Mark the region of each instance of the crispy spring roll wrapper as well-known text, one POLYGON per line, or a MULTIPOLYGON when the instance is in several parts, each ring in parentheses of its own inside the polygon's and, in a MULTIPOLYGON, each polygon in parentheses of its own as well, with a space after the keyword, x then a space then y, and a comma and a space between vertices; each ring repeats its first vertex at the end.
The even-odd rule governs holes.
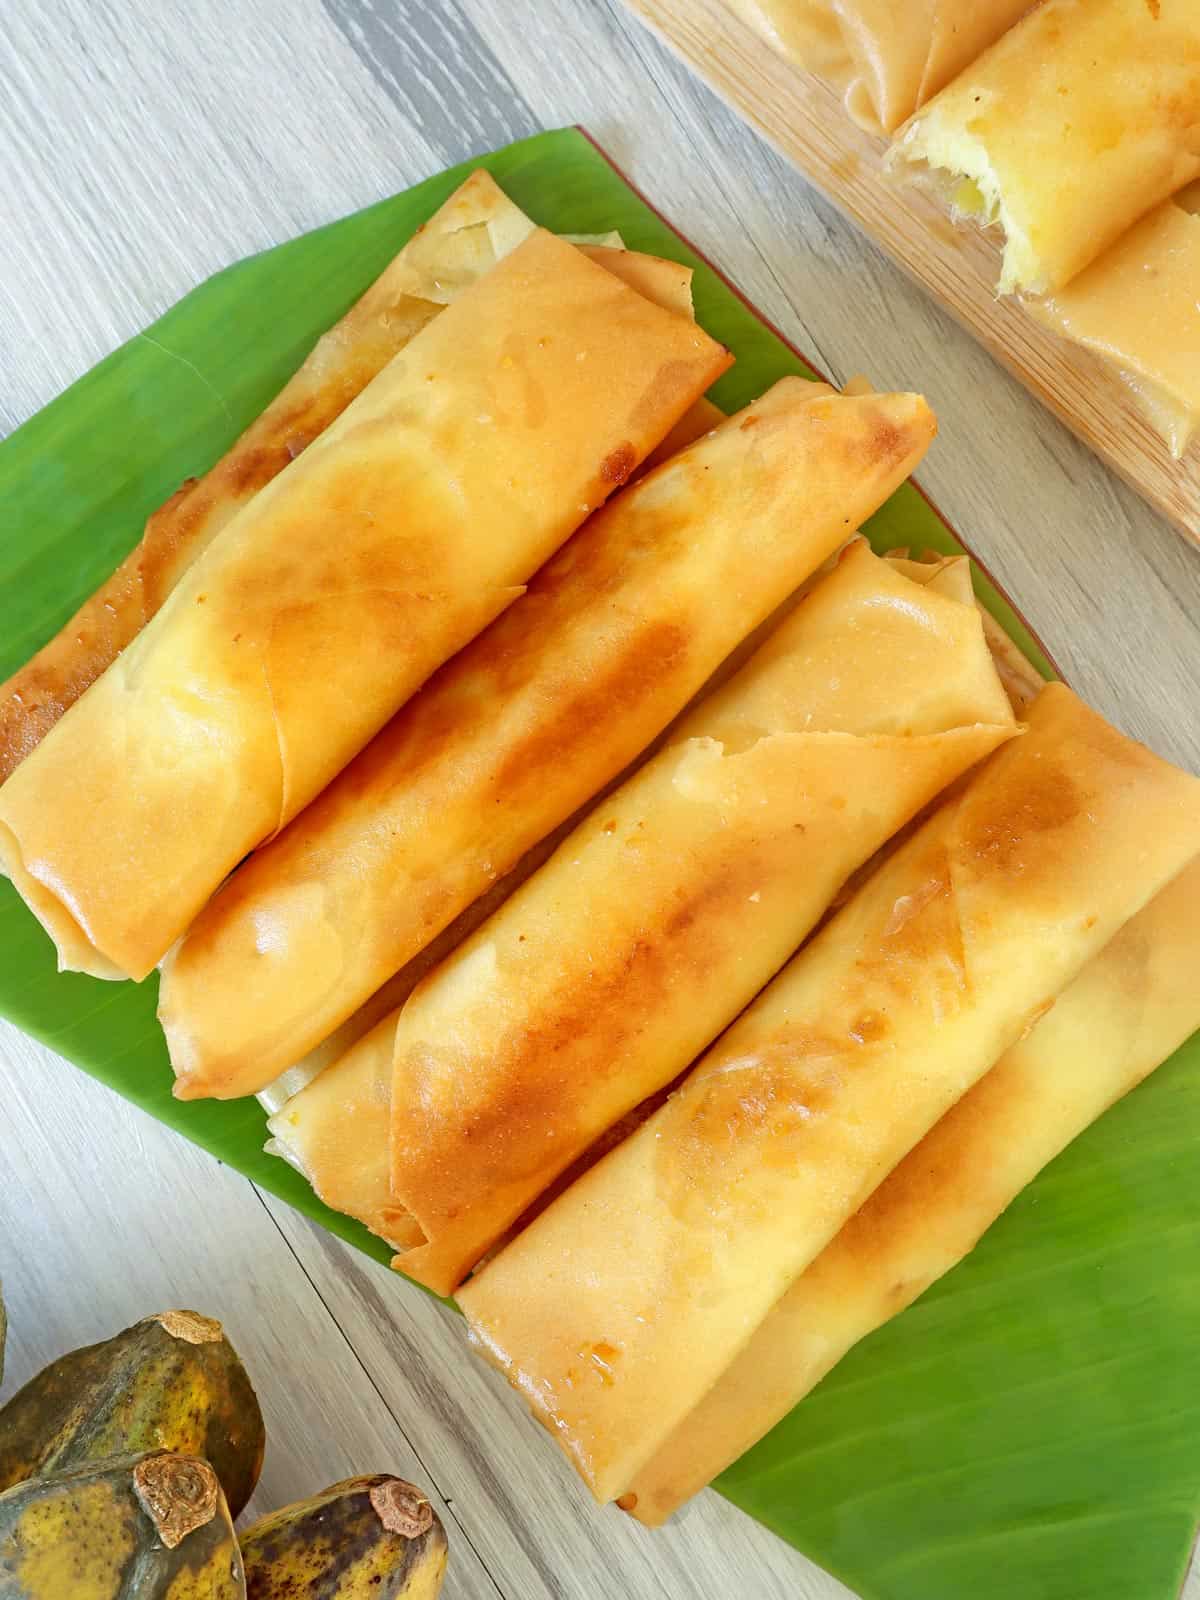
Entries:
MULTIPOLYGON (((636 476, 644 476, 711 431, 726 419, 726 414, 707 398, 703 397, 696 402, 645 460, 636 476)), ((830 385, 815 383, 809 386, 813 398, 818 394, 831 392, 830 385)))
MULTIPOLYGON (((389 1017, 393 1032, 398 1011, 417 983, 502 904, 509 895, 542 865, 574 824, 573 816, 525 852, 513 868, 494 883, 342 1022, 334 1031, 254 1095, 271 1118, 291 1104, 310 1083, 345 1059, 356 1045, 384 1019, 389 1017)), ((274 1131, 274 1146, 268 1152, 281 1156, 307 1176, 323 1199, 319 1162, 311 1168, 304 1149, 310 1123, 324 1114, 318 1111, 312 1116, 294 1117, 274 1131), (298 1128, 305 1130, 291 1138, 291 1131, 298 1128)), ((343 1115, 352 1121, 354 1096, 348 1092, 343 1102, 343 1115)), ((390 1102, 391 1048, 389 1040, 385 1097, 390 1102)), ((386 1174, 386 1158, 381 1158, 381 1171, 386 1174)), ((332 1097, 320 1103, 333 1107, 332 1097)))
MULTIPOLYGON (((443 931, 418 955, 358 1007, 334 1031, 255 1094, 259 1102, 272 1118, 333 1063, 339 1060, 382 1019, 401 1005, 419 978, 442 958, 546 858, 557 841, 558 831, 527 851, 515 868, 443 931)), ((726 420, 726 414, 702 396, 645 459, 632 478, 633 483, 726 420)), ((268 1143, 267 1152, 281 1156, 307 1175, 304 1153, 279 1137, 268 1143)), ((812 384, 812 393, 831 392, 828 385, 812 384)), ((390 1099, 390 1058, 387 1093, 390 1099)))
MULTIPOLYGON (((360 1221, 400 1251, 421 1243, 422 1233, 407 1211, 391 1198, 388 1147, 395 1029, 399 1008, 418 983, 540 866, 570 829, 570 821, 525 856, 514 870, 460 917, 316 1049, 257 1096, 269 1114, 267 1152, 286 1160, 309 1181, 317 1195, 327 1204, 360 1221)), ((985 611, 980 616, 996 668, 1015 713, 1021 716, 1044 683, 1001 631, 993 638, 985 611)), ((887 558, 904 575, 970 605, 974 601, 967 557, 935 557, 919 560, 887 558)), ((546 1203, 656 1110, 665 1090, 610 1129, 537 1200, 535 1209, 546 1203)), ((840 888, 833 905, 840 904, 878 863, 879 852, 840 888)), ((883 848, 888 850, 902 841, 903 833, 883 848)))
POLYGON ((1022 717, 1044 686, 1044 679, 1001 625, 974 595, 969 557, 943 557, 931 552, 919 560, 891 553, 886 557, 891 564, 914 581, 930 583, 966 603, 974 603, 979 611, 984 633, 1002 684, 1015 713, 1022 717))
POLYGON ((1126 383, 1176 459, 1183 454, 1200 421, 1200 213, 1200 184, 1158 207, 1133 227, 1057 295, 1027 302, 1033 314, 1059 334, 1093 352, 1126 383))
POLYGON ((779 968, 815 924, 846 877, 942 788, 1016 730, 974 610, 899 576, 860 540, 729 682, 682 720, 664 749, 590 813, 535 875, 408 998, 397 1025, 392 1103, 392 1196, 416 1217, 427 1242, 397 1259, 400 1270, 448 1294, 548 1185, 610 1125, 684 1069, 779 968))
POLYGON ((141 542, 60 631, 0 688, 0 783, 26 757, 64 712, 134 638, 187 569, 236 513, 327 427, 424 325, 533 231, 534 225, 503 193, 485 171, 475 171, 416 234, 356 304, 321 339, 278 396, 209 472, 186 483, 148 519, 141 542))
POLYGON ((266 1150, 285 1159, 305 1176, 320 1200, 334 1209, 356 1219, 396 1249, 404 1250, 421 1239, 408 1210, 391 1196, 389 1138, 391 1115, 391 1093, 396 1017, 395 1010, 383 1018, 344 1055, 289 1100, 267 1121, 271 1137, 266 1150))
POLYGON ((1061 685, 1050 684, 1031 708, 1028 732, 1000 751, 892 856, 725 1033, 661 1110, 542 1213, 463 1289, 460 1299, 480 1348, 524 1394, 601 1501, 621 1494, 740 1354, 768 1314, 894 1167, 1051 1005, 1078 973, 1200 849, 1200 784, 1117 733, 1061 685))
POLYGON ((657 1526, 778 1423, 856 1343, 905 1308, 970 1252, 984 1232, 1037 1174, 1118 1099, 1135 1087, 1200 1027, 1200 988, 1195 981, 1200 940, 1200 857, 1133 917, 1057 999, 1049 1012, 943 1117, 846 1224, 767 1316, 737 1358, 630 1485, 630 1509, 640 1521, 657 1526))
POLYGON ((1045 0, 899 130, 889 158, 894 170, 921 178, 942 193, 956 215, 1001 227, 1005 240, 1000 290, 1039 294, 1060 290, 1140 218, 1200 174, 1200 21, 1192 0, 1045 0))
POLYGON ((849 116, 870 132, 891 132, 984 51, 1028 10, 1031 0, 908 0, 900 6, 895 0, 726 0, 726 4, 777 51, 802 69, 818 73, 842 93, 849 116))
POLYGON ((568 244, 539 229, 423 329, 314 444, 254 498, 187 572, 153 620, 0 788, 0 860, 59 947, 60 965, 106 976, 143 977, 166 952, 239 859, 301 811, 437 667, 497 616, 534 571, 634 468, 727 364, 726 353, 688 319, 657 307, 568 244))
MULTIPOLYGON (((322 1201, 359 1220, 401 1251, 421 1242, 421 1233, 405 1209, 392 1200, 388 1148, 396 1011, 420 981, 539 867, 570 829, 569 823, 525 857, 511 874, 465 913, 296 1068, 257 1096, 271 1115, 269 1152, 287 1160, 307 1178, 322 1201)), ((927 584, 967 605, 973 603, 968 561, 966 557, 936 558, 931 561, 887 559, 911 581, 927 584)), ((1023 692, 1013 709, 1023 710, 1033 696, 1023 692)), ((602 1152, 593 1144, 582 1160, 598 1159, 602 1152)), ((989 641, 994 663, 1005 681, 995 646, 989 641)), ((618 1141, 605 1136, 604 1149, 618 1141)), ((570 1169, 557 1182, 569 1180, 570 1169)))
POLYGON ((581 253, 602 266, 644 297, 667 309, 689 318, 694 316, 692 296, 692 269, 679 263, 646 254, 626 251, 620 247, 580 245, 581 253))
POLYGON ((248 862, 210 903, 165 964, 159 1007, 182 1097, 256 1092, 326 1036, 493 882, 623 769, 682 708, 734 646, 780 603, 909 472, 935 431, 932 413, 918 395, 841 397, 792 377, 613 501, 535 578, 526 596, 439 674, 292 827, 248 862))

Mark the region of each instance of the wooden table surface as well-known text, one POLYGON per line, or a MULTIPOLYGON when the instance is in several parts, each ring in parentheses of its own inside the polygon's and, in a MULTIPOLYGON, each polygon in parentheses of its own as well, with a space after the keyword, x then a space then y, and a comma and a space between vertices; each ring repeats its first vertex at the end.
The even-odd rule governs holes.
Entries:
MULTIPOLYGON (((920 475, 924 486, 1026 612, 1074 686, 1126 730, 1200 771, 1197 665, 1200 559, 611 0, 123 0, 9 0, 0 37, 0 431, 11 429, 202 278, 232 260, 361 206, 465 157, 545 127, 583 121, 658 206, 836 379, 866 370, 879 385, 924 388, 941 415, 941 436, 920 475)), ((516 1402, 466 1354, 457 1319, 9 1028, 0 1028, 0 1272, 11 1318, 6 1393, 54 1355, 167 1306, 191 1306, 225 1320, 260 1389, 270 1438, 258 1509, 303 1496, 349 1473, 392 1470, 424 1483, 442 1506, 453 1548, 448 1598, 642 1596, 828 1600, 847 1591, 710 1492, 664 1533, 652 1536, 613 1510, 597 1513, 516 1402)))

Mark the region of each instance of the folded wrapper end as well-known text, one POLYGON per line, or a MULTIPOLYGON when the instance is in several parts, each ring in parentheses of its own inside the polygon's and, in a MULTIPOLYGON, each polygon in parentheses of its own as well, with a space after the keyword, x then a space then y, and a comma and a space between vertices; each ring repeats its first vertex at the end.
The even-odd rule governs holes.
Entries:
POLYGON ((26 869, 18 840, 6 824, 0 821, 0 872, 8 878, 56 946, 58 972, 76 971, 105 981, 119 981, 131 978, 141 982, 153 969, 153 965, 141 973, 131 973, 122 969, 95 946, 60 898, 47 888, 26 869))
POLYGON ((1197 303, 1200 268, 1200 191, 1199 182, 1184 189, 1143 218, 1057 295, 1025 300, 1030 314, 1060 337, 1088 353, 1120 381, 1175 460, 1183 457, 1200 422, 1200 308, 1197 303))

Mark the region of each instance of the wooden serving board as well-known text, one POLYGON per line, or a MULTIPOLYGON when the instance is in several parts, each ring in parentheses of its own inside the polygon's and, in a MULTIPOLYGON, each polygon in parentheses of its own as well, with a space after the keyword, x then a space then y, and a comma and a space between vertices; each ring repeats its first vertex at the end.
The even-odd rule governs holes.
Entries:
POLYGON ((1008 369, 1090 447, 1193 542, 1200 545, 1200 441, 1195 440, 1181 461, 1174 461, 1120 382, 1093 356, 1062 341, 1038 324, 1015 298, 996 296, 1000 251, 996 238, 973 226, 956 227, 929 194, 886 177, 882 167, 887 142, 860 129, 846 113, 839 95, 824 82, 786 63, 717 0, 625 0, 630 10, 651 28, 900 266, 938 299, 1008 369))

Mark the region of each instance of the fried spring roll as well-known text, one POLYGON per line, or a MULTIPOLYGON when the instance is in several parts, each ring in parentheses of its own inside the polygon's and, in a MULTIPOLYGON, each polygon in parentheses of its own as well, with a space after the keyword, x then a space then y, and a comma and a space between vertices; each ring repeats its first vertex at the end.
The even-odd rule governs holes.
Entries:
POLYGON ((190 568, 146 628, 0 788, 0 861, 58 946, 61 965, 105 976, 145 977, 242 857, 298 814, 436 668, 510 604, 532 573, 638 464, 728 363, 726 353, 690 321, 653 304, 570 245, 539 229, 424 328, 323 434, 249 503, 190 568))
POLYGON ((1124 381, 1176 459, 1182 456, 1200 421, 1200 213, 1200 185, 1195 185, 1147 215, 1057 295, 1027 302, 1032 313, 1059 334, 1094 353, 1124 381))
POLYGON ((822 76, 843 94, 847 111, 856 123, 872 132, 891 132, 973 61, 1029 8, 1030 0, 911 0, 900 6, 893 0, 727 0, 728 6, 782 55, 798 66, 822 76))
MULTIPOLYGON (((421 1241, 410 1215, 391 1198, 388 1150, 394 1039, 398 1009, 420 981, 537 869, 565 835, 569 823, 530 852, 493 890, 477 901, 329 1037, 257 1096, 269 1114, 267 1150, 296 1167, 326 1204, 358 1220, 400 1251, 421 1241)), ((981 618, 995 665, 1016 714, 1022 714, 1043 682, 1011 645, 1005 633, 993 636, 986 613, 981 618)), ((910 560, 888 556, 889 563, 915 582, 931 585, 966 604, 973 598, 967 557, 910 560)), ((698 431, 681 430, 681 445, 698 435, 704 401, 690 412, 698 431)), ((605 1149, 619 1141, 606 1135, 605 1149)), ((712 407, 713 421, 722 416, 712 407)))
MULTIPOLYGON (((327 1036, 255 1094, 270 1117, 274 1117, 309 1084, 335 1062, 341 1060, 377 1023, 401 1005, 421 977, 446 955, 527 876, 538 867, 553 848, 563 827, 524 854, 517 865, 391 978, 378 989, 327 1036)), ((697 440, 727 418, 723 412, 704 397, 697 401, 641 465, 633 482, 697 440)), ((299 1147, 302 1139, 288 1140, 278 1132, 267 1147, 269 1152, 281 1156, 308 1176, 308 1165, 299 1147)), ((389 1051, 386 1098, 390 1101, 390 1055, 389 1051)), ((827 392, 827 386, 813 384, 812 392, 827 392)), ((315 1171, 310 1178, 320 1193, 315 1171)))
POLYGON ((1117 733, 1061 685, 1050 684, 1031 708, 1029 731, 997 754, 892 856, 729 1029, 662 1109, 543 1212, 463 1289, 460 1299, 481 1350, 525 1396, 602 1502, 622 1494, 738 1357, 772 1309, 903 1157, 1041 1015, 1084 967, 1200 850, 1200 784, 1117 733))
POLYGON ((900 1312, 961 1260, 1028 1183, 1109 1107, 1144 1079, 1200 1027, 1200 987, 1195 983, 1200 940, 1200 857, 1127 923, 1057 999, 1050 1011, 933 1128, 871 1196, 766 1317, 742 1352, 630 1485, 631 1510, 640 1521, 657 1526, 778 1423, 858 1341, 900 1312))
POLYGON ((447 1294, 550 1183, 620 1117, 682 1071, 787 959, 826 909, 842 882, 942 788, 1016 730, 975 610, 897 574, 859 541, 723 688, 701 702, 672 733, 665 748, 588 815, 547 863, 413 992, 398 1018, 392 1098, 392 1194, 418 1221, 426 1241, 397 1259, 400 1270, 447 1294))
MULTIPOLYGON (((269 1151, 287 1160, 307 1178, 325 1203, 359 1220, 401 1251, 421 1242, 421 1233, 405 1209, 392 1200, 387 1150, 397 1009, 424 977, 536 870, 567 833, 565 827, 532 852, 491 894, 475 904, 340 1030, 344 1038, 331 1037, 302 1066, 258 1097, 271 1114, 269 1151), (390 1012, 385 1026, 375 1026, 390 1012)), ((889 556, 889 563, 915 582, 930 585, 965 604, 973 603, 968 558, 898 561, 889 556)), ((1005 675, 993 644, 988 642, 1002 682, 1005 675)), ((1023 691, 1016 705, 1022 710, 1033 696, 1023 691)), ((583 1159, 598 1158, 599 1151, 592 1146, 583 1159)))
POLYGON ((1200 174, 1200 16, 1193 0, 1045 0, 900 129, 889 159, 895 169, 923 179, 941 192, 958 215, 1002 228, 1005 243, 999 290, 1039 294, 1062 289, 1137 220, 1200 174))
POLYGON ((141 542, 60 631, 0 688, 0 783, 27 756, 61 715, 108 666, 158 610, 172 587, 236 513, 327 427, 424 325, 533 230, 534 225, 502 192, 485 171, 475 171, 414 236, 375 283, 321 339, 278 396, 207 474, 187 482, 148 519, 141 542))
POLYGON ((935 431, 932 413, 917 395, 841 397, 792 377, 610 503, 535 578, 527 594, 445 668, 297 821, 242 868, 208 906, 165 964, 159 1010, 183 1097, 244 1095, 258 1090, 325 1037, 530 849, 616 776, 685 705, 734 646, 775 608, 910 471, 935 431))

